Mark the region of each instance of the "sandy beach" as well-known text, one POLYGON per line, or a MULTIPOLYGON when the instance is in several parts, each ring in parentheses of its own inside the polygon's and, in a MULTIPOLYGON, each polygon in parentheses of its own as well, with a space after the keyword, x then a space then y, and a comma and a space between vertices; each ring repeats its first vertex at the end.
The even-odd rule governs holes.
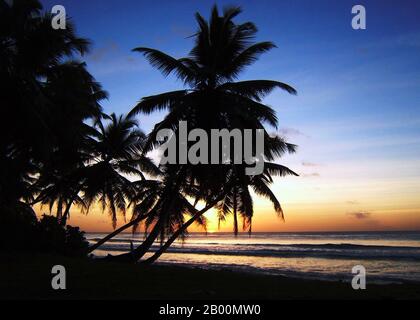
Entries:
POLYGON ((420 284, 413 283, 377 285, 378 284, 367 285, 366 290, 353 290, 350 283, 327 281, 310 281, 277 276, 259 275, 236 272, 195 269, 180 267, 154 265, 150 266, 130 265, 38 254, 8 254, 2 253, 0 260, 0 273, 2 277, 0 284, 1 299, 177 299, 203 299, 207 300, 218 299, 368 299, 420 299, 420 284), (52 276, 51 271, 52 266, 59 264, 65 266, 67 275, 67 290, 52 290, 51 285, 52 276))

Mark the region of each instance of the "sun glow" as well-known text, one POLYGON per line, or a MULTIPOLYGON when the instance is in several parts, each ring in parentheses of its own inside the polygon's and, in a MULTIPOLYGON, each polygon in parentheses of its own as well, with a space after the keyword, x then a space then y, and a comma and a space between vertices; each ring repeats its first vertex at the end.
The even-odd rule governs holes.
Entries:
POLYGON ((213 233, 219 231, 218 220, 217 210, 215 209, 211 209, 206 213, 204 215, 207 220, 207 232, 209 233, 213 233))

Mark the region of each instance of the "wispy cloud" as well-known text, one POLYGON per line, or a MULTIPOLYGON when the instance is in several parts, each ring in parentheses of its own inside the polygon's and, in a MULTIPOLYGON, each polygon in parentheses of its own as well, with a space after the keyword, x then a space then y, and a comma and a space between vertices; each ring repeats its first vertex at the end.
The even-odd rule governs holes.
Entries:
POLYGON ((119 51, 119 47, 117 43, 114 41, 110 41, 104 45, 93 50, 91 54, 88 57, 91 61, 95 62, 99 62, 103 60, 108 56, 119 51))
POLYGON ((411 33, 402 34, 394 36, 386 37, 379 40, 365 45, 364 48, 371 49, 371 48, 380 49, 398 48, 403 47, 420 48, 420 33, 416 32, 411 33))
POLYGON ((115 40, 111 40, 96 48, 88 55, 86 60, 90 68, 96 76, 101 75, 110 75, 115 73, 134 72, 148 68, 148 66, 139 55, 137 60, 136 56, 131 52, 120 47, 120 46, 115 40))
POLYGON ((347 213, 347 217, 348 216, 352 219, 358 221, 362 224, 370 228, 377 228, 381 226, 382 225, 381 221, 377 219, 372 217, 372 213, 371 212, 363 211, 358 211, 354 212, 351 212, 347 213))
POLYGON ((173 35, 178 36, 184 37, 184 38, 192 36, 195 32, 191 27, 187 27, 182 25, 174 24, 171 27, 171 33, 172 31, 173 35))
POLYGON ((359 202, 354 200, 348 200, 350 201, 346 201, 346 204, 352 205, 356 205, 360 203, 359 202))
POLYGON ((359 211, 361 212, 352 212, 346 213, 351 216, 352 216, 352 217, 360 220, 365 219, 367 219, 371 217, 371 213, 369 212, 359 211))
POLYGON ((301 162, 302 166, 309 167, 317 167, 322 165, 316 163, 304 161, 301 162))
POLYGON ((315 173, 301 174, 301 177, 320 177, 320 174, 317 172, 313 172, 315 173))
POLYGON ((289 137, 292 136, 299 136, 310 137, 301 131, 297 129, 288 127, 286 127, 278 130, 278 134, 289 137))

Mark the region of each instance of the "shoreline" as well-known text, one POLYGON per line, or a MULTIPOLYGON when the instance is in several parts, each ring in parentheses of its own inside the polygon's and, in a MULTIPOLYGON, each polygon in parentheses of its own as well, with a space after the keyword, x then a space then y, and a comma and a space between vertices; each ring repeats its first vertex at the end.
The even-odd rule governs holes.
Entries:
MULTIPOLYGON (((218 266, 206 267, 198 265, 183 263, 156 262, 155 266, 172 267, 178 267, 184 269, 189 269, 220 272, 231 272, 241 274, 245 276, 248 275, 252 276, 254 275, 268 277, 278 277, 292 280, 307 281, 317 281, 331 283, 346 283, 350 285, 351 279, 350 275, 348 279, 342 278, 334 278, 338 275, 335 275, 329 278, 323 277, 318 274, 314 275, 307 275, 303 272, 287 272, 279 273, 278 270, 269 271, 260 269, 256 267, 251 267, 247 266, 241 269, 222 265, 218 266)), ((420 281, 394 278, 382 278, 379 276, 368 275, 368 280, 371 284, 378 285, 416 285, 420 286, 420 281)))
POLYGON ((0 253, 0 279, 0 299, 129 299, 156 300, 160 299, 181 300, 185 299, 198 300, 235 299, 243 300, 252 299, 275 300, 307 299, 311 300, 328 299, 340 300, 345 299, 420 299, 420 283, 384 284, 367 284, 366 290, 353 290, 349 282, 312 280, 300 279, 276 275, 269 275, 223 270, 207 270, 195 267, 160 265, 144 266, 113 263, 91 259, 71 258, 44 254, 22 253, 0 253), (66 268, 67 290, 51 290, 51 267, 59 264, 66 268))

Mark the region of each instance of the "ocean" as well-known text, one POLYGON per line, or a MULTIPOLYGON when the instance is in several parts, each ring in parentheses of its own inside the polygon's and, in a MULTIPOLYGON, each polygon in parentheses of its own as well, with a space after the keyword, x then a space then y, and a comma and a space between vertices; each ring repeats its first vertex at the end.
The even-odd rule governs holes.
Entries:
MULTIPOLYGON (((177 242, 156 262, 162 264, 171 264, 210 269, 224 269, 278 275, 308 279, 334 280, 349 281, 353 277, 352 270, 353 266, 360 265, 364 266, 366 270, 366 282, 377 283, 420 282, 420 231, 413 232, 352 232, 288 233, 265 233, 241 234, 236 237, 231 233, 191 233, 184 242, 177 242)), ((93 253, 98 256, 122 253, 130 250, 130 241, 135 246, 140 243, 143 238, 142 234, 133 235, 129 233, 119 235, 93 253)), ((85 236, 91 242, 96 241, 107 234, 89 233, 85 236)), ((155 243, 153 250, 159 247, 159 243, 155 243)))

